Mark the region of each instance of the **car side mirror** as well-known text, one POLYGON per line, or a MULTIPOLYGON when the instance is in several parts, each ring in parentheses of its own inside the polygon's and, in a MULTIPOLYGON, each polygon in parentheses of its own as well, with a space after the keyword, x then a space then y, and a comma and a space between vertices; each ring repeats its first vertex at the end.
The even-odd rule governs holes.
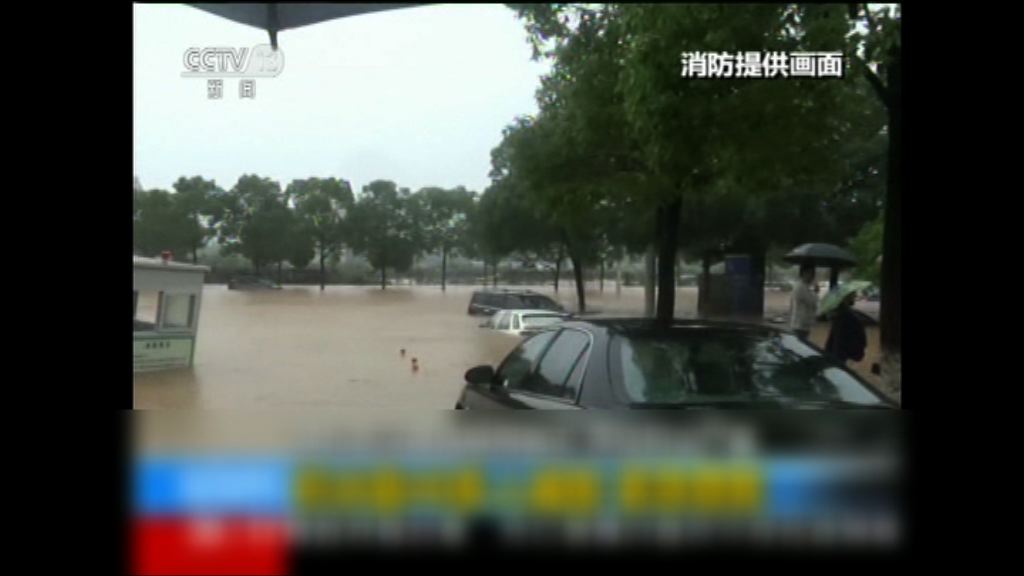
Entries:
POLYGON ((480 385, 487 384, 492 382, 495 374, 493 367, 489 365, 481 365, 470 369, 466 372, 464 378, 467 383, 480 385))

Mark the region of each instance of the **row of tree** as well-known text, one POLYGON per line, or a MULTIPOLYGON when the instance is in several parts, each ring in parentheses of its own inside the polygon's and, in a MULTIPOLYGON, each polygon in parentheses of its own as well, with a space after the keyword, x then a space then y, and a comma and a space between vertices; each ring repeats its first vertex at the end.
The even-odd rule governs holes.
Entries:
POLYGON ((418 254, 435 251, 442 254, 442 289, 446 282, 446 265, 449 254, 456 251, 472 257, 476 243, 470 239, 471 223, 476 207, 476 194, 461 187, 450 189, 427 187, 415 193, 383 179, 367 184, 357 198, 346 180, 335 178, 312 178, 292 181, 283 190, 277 181, 255 175, 243 175, 229 191, 202 177, 178 178, 173 191, 136 189, 134 200, 134 245, 136 254, 154 257, 165 250, 188 255, 197 263, 199 250, 210 240, 216 239, 224 255, 239 254, 251 262, 255 272, 260 273, 269 265, 281 266, 285 261, 297 268, 306 268, 314 259, 318 259, 322 290, 325 283, 327 262, 336 261, 345 247, 365 257, 380 274, 382 289, 387 283, 387 270, 407 271, 418 254))
MULTIPOLYGON (((269 264, 280 268, 286 262, 296 269, 306 269, 315 259, 319 265, 321 290, 326 283, 328 263, 336 262, 345 248, 364 257, 379 274, 382 287, 386 286, 388 270, 407 272, 419 255, 436 254, 441 255, 441 289, 446 289, 448 258, 453 254, 484 261, 483 275, 498 285, 497 269, 502 260, 511 258, 533 269, 537 263, 554 263, 554 282, 556 292, 567 245, 555 229, 536 217, 534 208, 524 203, 525 197, 499 193, 500 185, 481 196, 460 186, 452 189, 425 187, 414 193, 385 179, 369 183, 356 198, 348 181, 336 178, 311 178, 292 181, 284 188, 270 178, 245 174, 227 191, 212 180, 197 176, 179 178, 170 190, 136 188, 134 199, 134 242, 136 254, 155 257, 167 249, 198 264, 202 248, 215 239, 223 256, 240 255, 251 263, 255 273, 262 273, 269 264)), ((584 255, 579 244, 573 242, 569 256, 582 288, 582 261, 600 264, 602 287, 605 262, 615 266, 623 252, 606 243, 594 243, 584 255)))

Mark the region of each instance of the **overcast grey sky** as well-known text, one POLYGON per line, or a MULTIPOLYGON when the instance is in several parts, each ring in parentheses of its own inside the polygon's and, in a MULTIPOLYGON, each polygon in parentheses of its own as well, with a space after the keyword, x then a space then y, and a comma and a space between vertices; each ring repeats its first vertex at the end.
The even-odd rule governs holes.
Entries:
POLYGON ((490 151, 500 140, 502 128, 520 114, 536 113, 534 93, 548 64, 533 62, 523 27, 508 8, 498 5, 434 5, 356 16, 281 32, 278 39, 285 58, 280 76, 255 79, 255 98, 240 99, 237 78, 225 78, 222 100, 208 100, 206 78, 182 78, 184 51, 190 47, 251 47, 269 42, 267 33, 184 5, 135 5, 134 10, 134 172, 143 187, 168 189, 179 176, 202 175, 229 189, 241 174, 254 173, 275 179, 284 187, 292 179, 316 176, 346 178, 358 190, 375 178, 389 179, 414 190, 427 185, 450 187, 461 185, 481 192, 489 183, 490 151))

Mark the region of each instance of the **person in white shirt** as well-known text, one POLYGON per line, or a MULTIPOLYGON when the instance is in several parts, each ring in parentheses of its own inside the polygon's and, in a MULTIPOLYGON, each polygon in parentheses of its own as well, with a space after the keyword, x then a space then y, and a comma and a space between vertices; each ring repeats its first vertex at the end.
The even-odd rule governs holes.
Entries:
POLYGON ((805 265, 800 268, 800 278, 793 290, 790 307, 790 328, 802 339, 808 339, 817 314, 818 299, 812 288, 815 276, 815 270, 813 266, 805 265))

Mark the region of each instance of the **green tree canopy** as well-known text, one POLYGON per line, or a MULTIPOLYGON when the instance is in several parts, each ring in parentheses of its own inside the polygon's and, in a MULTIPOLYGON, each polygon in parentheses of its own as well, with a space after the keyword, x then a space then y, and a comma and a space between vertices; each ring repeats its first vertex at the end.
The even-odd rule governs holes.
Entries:
POLYGON ((419 226, 423 241, 422 250, 440 251, 442 255, 442 290, 447 284, 447 257, 452 250, 459 251, 466 245, 470 230, 470 221, 474 208, 475 193, 460 186, 453 189, 434 187, 423 188, 411 197, 418 204, 419 226))
POLYGON ((365 256, 372 266, 381 273, 382 289, 386 287, 386 272, 388 268, 403 272, 409 270, 423 242, 418 226, 420 221, 417 204, 410 199, 411 195, 407 189, 399 189, 393 181, 377 180, 365 185, 352 210, 352 247, 358 253, 365 256))
POLYGON ((350 185, 347 181, 334 178, 311 178, 302 180, 294 180, 288 185, 285 194, 295 211, 295 215, 302 223, 296 230, 301 230, 303 235, 299 244, 304 247, 307 235, 313 243, 313 247, 319 258, 322 291, 326 281, 325 262, 332 259, 340 252, 350 231, 346 223, 354 204, 354 197, 350 185))
POLYGON ((426 250, 449 250, 461 246, 469 225, 469 217, 473 209, 476 194, 460 186, 453 189, 447 189, 436 187, 425 187, 411 197, 419 204, 419 212, 421 216, 420 229, 424 243, 422 247, 426 250))
POLYGON ((208 240, 216 235, 215 222, 220 215, 221 204, 220 199, 223 193, 213 180, 207 180, 198 175, 189 178, 181 177, 174 183, 175 195, 175 202, 181 211, 186 214, 189 220, 188 230, 184 233, 188 236, 189 245, 193 263, 198 262, 198 250, 204 246, 208 240))
MULTIPOLYGON (((854 228, 871 215, 865 187, 836 185, 851 176, 849 146, 878 137, 881 124, 877 105, 873 107, 860 77, 831 81, 791 77, 784 81, 743 78, 694 79, 681 75, 681 52, 828 51, 845 45, 850 28, 844 7, 804 5, 603 5, 511 5, 524 20, 536 53, 553 59, 552 73, 544 78, 538 99, 542 112, 536 125, 556 126, 549 131, 563 143, 542 156, 543 164, 560 166, 555 170, 526 170, 559 179, 535 191, 562 205, 607 206, 615 213, 644 214, 648 230, 654 228, 660 247, 659 319, 673 315, 672 264, 677 247, 697 253, 733 246, 763 253, 773 243, 812 239, 823 234, 845 235, 836 220, 854 228)), ((607 231, 608 238, 635 245, 642 232, 613 224, 607 231)))
POLYGON ((150 257, 159 256, 163 250, 171 250, 177 258, 189 252, 191 239, 192 223, 189 217, 175 201, 175 195, 165 190, 156 189, 136 192, 136 215, 133 228, 133 240, 135 252, 140 255, 150 257))
POLYGON ((288 239, 292 216, 278 182, 255 175, 243 175, 223 199, 223 216, 218 227, 218 239, 227 254, 238 253, 249 259, 258 272, 267 264, 285 261, 288 257, 288 239))
POLYGON ((288 241, 288 253, 287 260, 295 269, 306 269, 315 256, 316 252, 315 237, 313 231, 305 221, 297 217, 293 219, 288 241))
POLYGON ((854 275, 861 279, 869 281, 878 286, 881 281, 881 259, 883 255, 883 230, 884 218, 880 214, 876 219, 869 222, 851 239, 849 245, 857 260, 857 266, 854 270, 854 275))

